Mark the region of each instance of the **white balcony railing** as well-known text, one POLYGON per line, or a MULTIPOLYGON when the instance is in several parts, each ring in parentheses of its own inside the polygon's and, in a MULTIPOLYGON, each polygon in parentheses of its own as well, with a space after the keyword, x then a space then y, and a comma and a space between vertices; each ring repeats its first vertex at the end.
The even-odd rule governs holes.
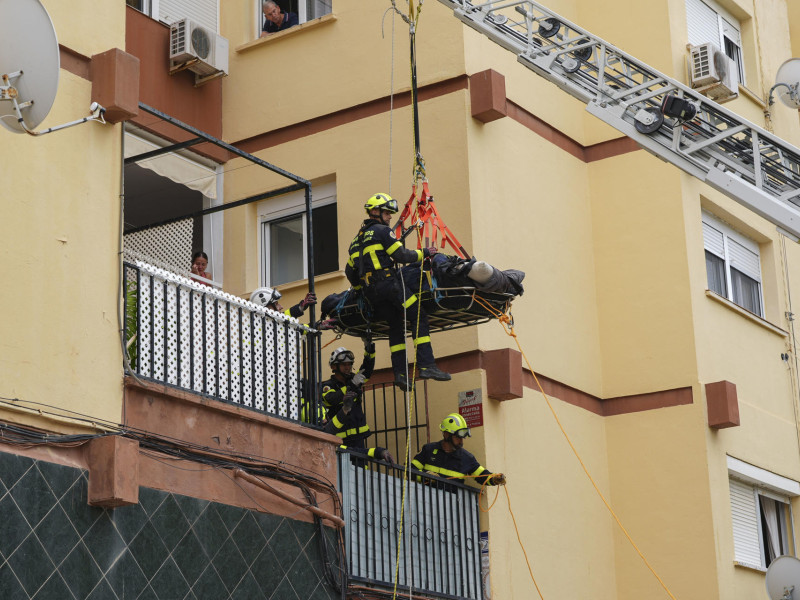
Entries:
POLYGON ((304 410, 304 402, 312 403, 316 400, 303 390, 311 361, 307 347, 310 329, 294 319, 263 308, 235 296, 156 267, 138 261, 125 264, 127 316, 126 339, 132 370, 139 376, 217 399, 294 420, 305 420, 304 416, 314 414, 312 410, 304 410))

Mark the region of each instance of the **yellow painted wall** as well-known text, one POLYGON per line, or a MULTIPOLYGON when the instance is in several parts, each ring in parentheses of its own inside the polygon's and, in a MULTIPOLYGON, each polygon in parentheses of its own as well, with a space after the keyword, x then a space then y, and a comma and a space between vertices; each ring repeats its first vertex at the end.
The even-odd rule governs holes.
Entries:
MULTIPOLYGON (((250 40, 252 24, 240 16, 244 10, 249 15, 250 1, 238 0, 239 12, 233 6, 225 7, 225 14, 237 15, 231 20, 222 18, 222 34, 231 39, 230 76, 224 81, 225 107, 224 129, 226 138, 237 141, 255 132, 268 131, 390 95, 392 88, 392 53, 391 14, 383 18, 388 5, 347 0, 337 0, 334 9, 335 21, 321 26, 277 39, 266 38, 244 50, 239 47, 250 40)), ((461 26, 434 2, 423 7, 417 52, 419 86, 425 85, 463 73, 463 50, 460 38, 461 26)), ((397 18, 394 69, 394 92, 406 91, 410 88, 408 32, 397 18)))
MULTIPOLYGON (((601 393, 600 351, 598 334, 596 285, 593 250, 591 210, 586 164, 508 118, 482 125, 468 117, 470 196, 474 217, 475 255, 501 268, 515 268, 526 272, 525 294, 514 301, 515 330, 534 369, 582 390, 597 394, 601 393)), ((479 327, 481 348, 517 347, 506 335, 497 321, 479 327)))
MULTIPOLYGON (((37 138, 1 130, 0 161, 3 165, 3 217, 0 221, 2 248, 0 305, 7 312, 0 326, 0 396, 35 402, 117 422, 121 421, 122 371, 118 318, 118 251, 119 245, 120 127, 90 123, 37 138)), ((43 3, 49 9, 60 43, 88 56, 115 47, 124 48, 124 3, 74 2, 68 6, 49 1, 43 3)), ((87 116, 92 83, 61 69, 58 91, 52 110, 38 130, 87 116)), ((50 430, 59 425, 23 418, 50 430)))
MULTIPOLYGON (((606 418, 609 473, 612 491, 611 500, 615 511, 641 552, 676 598, 697 599, 726 597, 719 594, 715 574, 717 545, 713 528, 709 484, 705 454, 705 412, 702 405, 696 404, 635 413, 606 418)), ((614 532, 618 594, 619 600, 647 597, 668 597, 658 581, 647 568, 619 528, 615 526, 614 532)))
POLYGON ((680 180, 676 170, 644 152, 634 152, 590 164, 594 250, 598 288, 598 308, 604 383, 603 398, 688 386, 696 376, 691 324, 680 180))
MULTIPOLYGON (((568 445, 543 398, 537 391, 526 389, 524 397, 500 403, 492 400, 486 410, 486 437, 492 441, 486 465, 508 473, 508 491, 516 521, 535 577, 544 597, 566 597, 579 595, 589 587, 594 598, 615 599, 618 574, 614 570, 615 551, 612 540, 612 522, 568 445)), ((529 574, 508 508, 506 493, 502 492, 490 514, 490 540, 493 598, 538 598, 529 574)), ((606 444, 606 424, 603 418, 552 398, 551 402, 557 415, 599 487, 608 496, 610 483, 606 444)))

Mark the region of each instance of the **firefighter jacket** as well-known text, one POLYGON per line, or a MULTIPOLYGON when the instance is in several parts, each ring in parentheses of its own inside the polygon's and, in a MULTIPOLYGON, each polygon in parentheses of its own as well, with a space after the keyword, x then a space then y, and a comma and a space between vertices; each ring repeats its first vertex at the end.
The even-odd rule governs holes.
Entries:
POLYGON ((304 308, 301 307, 301 302, 289 308, 284 310, 283 310, 282 314, 298 319, 304 314, 304 308))
MULTIPOLYGON (((344 446, 361 446, 361 442, 370 435, 370 431, 363 408, 363 397, 362 386, 357 386, 351 383, 353 373, 344 383, 334 376, 322 384, 322 402, 326 412, 327 421, 325 430, 342 438, 344 446), (353 406, 349 414, 344 414, 343 408, 344 396, 349 392, 354 392, 353 406)), ((375 348, 373 344, 365 351, 364 360, 359 371, 365 376, 365 383, 372 374, 375 362, 375 348)))
MULTIPOLYGON (((474 477, 476 482, 482 485, 493 473, 481 466, 473 455, 465 449, 461 448, 449 453, 445 452, 442 448, 442 441, 425 444, 422 449, 412 460, 412 466, 421 471, 430 471, 444 478, 460 478, 467 476, 474 477)), ((490 481, 485 485, 493 485, 490 481)))
POLYGON ((423 250, 410 250, 403 247, 402 243, 398 241, 392 229, 377 219, 366 219, 358 233, 351 243, 349 249, 349 257, 345 270, 346 276, 355 289, 363 282, 369 285, 375 277, 385 278, 394 275, 394 263, 411 263, 420 262, 424 256, 423 250))

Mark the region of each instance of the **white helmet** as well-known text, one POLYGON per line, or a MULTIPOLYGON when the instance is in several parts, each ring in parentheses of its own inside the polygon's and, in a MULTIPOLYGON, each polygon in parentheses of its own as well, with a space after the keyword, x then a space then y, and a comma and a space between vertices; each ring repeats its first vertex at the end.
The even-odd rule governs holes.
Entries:
POLYGON ((339 347, 332 351, 329 361, 329 365, 332 369, 335 364, 338 364, 348 362, 352 364, 354 361, 354 355, 351 351, 344 347, 339 347))
POLYGON ((281 293, 276 289, 269 287, 257 288, 250 296, 250 301, 260 306, 267 307, 277 301, 282 297, 281 293))

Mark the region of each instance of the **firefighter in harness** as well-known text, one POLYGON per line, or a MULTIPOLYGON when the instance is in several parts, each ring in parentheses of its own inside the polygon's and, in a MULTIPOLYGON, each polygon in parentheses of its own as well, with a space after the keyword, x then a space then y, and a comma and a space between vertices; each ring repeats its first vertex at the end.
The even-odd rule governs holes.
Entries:
POLYGON ((427 315, 421 307, 418 296, 400 279, 396 263, 416 263, 437 253, 437 248, 431 247, 420 250, 405 249, 389 226, 392 215, 398 212, 398 202, 387 194, 378 193, 368 199, 365 206, 368 217, 351 243, 349 249, 349 259, 344 272, 354 289, 360 289, 371 306, 374 320, 386 320, 389 326, 389 343, 395 384, 406 392, 409 388, 405 339, 405 327, 406 319, 415 329, 413 339, 417 352, 420 379, 451 380, 451 376, 436 366, 430 338, 427 315))

